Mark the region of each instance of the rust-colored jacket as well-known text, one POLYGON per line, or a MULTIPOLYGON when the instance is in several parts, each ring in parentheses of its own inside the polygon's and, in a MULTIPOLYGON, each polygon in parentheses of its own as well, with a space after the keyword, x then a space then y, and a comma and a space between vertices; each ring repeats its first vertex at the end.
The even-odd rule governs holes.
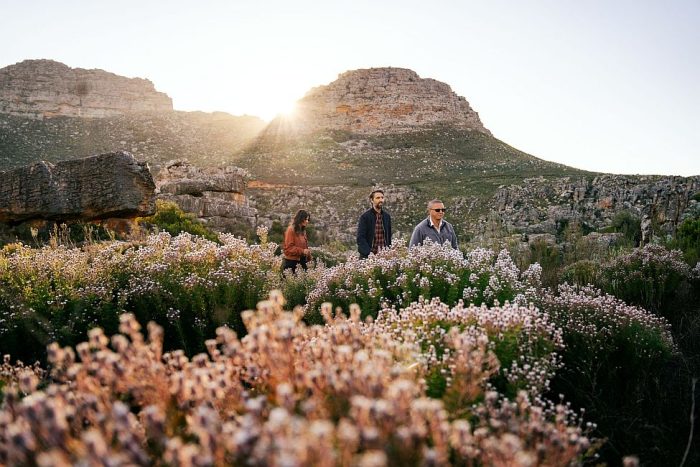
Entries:
POLYGON ((295 233, 293 226, 290 225, 285 232, 283 244, 282 246, 284 258, 291 260, 300 260, 303 254, 303 250, 308 248, 308 242, 305 230, 299 233, 295 233))

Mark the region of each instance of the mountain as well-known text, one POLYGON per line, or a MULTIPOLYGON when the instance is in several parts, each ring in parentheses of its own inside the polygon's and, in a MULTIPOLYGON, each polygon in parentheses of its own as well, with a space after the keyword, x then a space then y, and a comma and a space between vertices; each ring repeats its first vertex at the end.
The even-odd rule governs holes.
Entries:
POLYGON ((144 79, 123 77, 100 70, 87 70, 79 68, 71 68, 59 62, 48 60, 26 60, 19 63, 0 69, 0 113, 39 119, 58 116, 87 117, 107 117, 132 112, 155 112, 172 111, 172 99, 165 94, 156 91, 153 83, 144 79))
POLYGON ((210 113, 173 111, 171 98, 164 93, 156 91, 153 83, 145 79, 123 77, 104 71, 73 68, 52 60, 26 60, 19 63, 0 69, 0 170, 22 166, 40 160, 55 162, 94 154, 125 150, 157 166, 173 159, 186 158, 199 165, 217 165, 235 151, 240 149, 264 128, 265 124, 260 118, 247 116, 238 117, 221 112, 210 113))
POLYGON ((413 225, 425 216, 426 201, 439 196, 449 208, 448 216, 462 239, 483 237, 496 221, 502 233, 557 233, 561 226, 573 221, 593 231, 608 227, 615 213, 625 209, 638 217, 654 218, 663 231, 672 231, 681 219, 699 205, 694 197, 700 189, 700 178, 615 176, 587 172, 540 159, 513 148, 493 136, 464 97, 456 95, 446 83, 420 77, 413 71, 400 68, 374 68, 344 72, 332 83, 312 89, 298 101, 294 115, 277 118, 267 125, 255 117, 175 111, 149 81, 119 77, 103 71, 73 69, 49 60, 27 61, 0 70, 0 171, 43 159, 53 162, 97 153, 125 150, 157 167, 169 160, 185 158, 199 167, 233 165, 249 170, 252 178, 246 192, 251 206, 258 209, 257 223, 286 222, 297 208, 308 208, 323 240, 353 241, 357 217, 366 206, 370 187, 384 187, 397 232, 409 235, 413 225), (158 102, 159 108, 145 108, 133 104, 140 92, 146 102, 158 102), (112 96, 105 100, 92 94, 112 96))
POLYGON ((301 130, 342 130, 360 134, 405 133, 430 125, 446 124, 452 127, 491 135, 464 97, 456 95, 447 84, 431 79, 423 79, 411 70, 391 67, 353 70, 343 73, 332 83, 314 88, 297 102, 294 118, 301 130))

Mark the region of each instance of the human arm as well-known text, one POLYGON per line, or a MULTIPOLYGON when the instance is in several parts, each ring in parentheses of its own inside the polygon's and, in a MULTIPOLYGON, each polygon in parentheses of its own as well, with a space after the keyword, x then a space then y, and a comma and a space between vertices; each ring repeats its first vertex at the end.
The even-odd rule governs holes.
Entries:
POLYGON ((409 243, 409 247, 410 247, 422 244, 423 238, 420 232, 420 224, 418 224, 414 229, 409 243))
POLYGON ((390 247, 391 246, 392 238, 392 230, 391 219, 390 215, 386 212, 385 221, 385 227, 386 243, 386 247, 390 247))
POLYGON ((451 226, 450 225, 452 232, 451 241, 451 245, 453 249, 458 249, 458 242, 456 234, 453 227, 451 226))
POLYGON ((306 245, 299 243, 299 239, 292 227, 289 227, 285 232, 284 240, 283 245, 283 250, 284 256, 291 259, 307 255, 310 253, 306 245))
POLYGON ((358 222, 357 233, 357 244, 360 255, 365 257, 368 256, 371 251, 371 247, 367 240, 367 231, 369 227, 368 223, 365 218, 367 216, 361 215, 358 222))

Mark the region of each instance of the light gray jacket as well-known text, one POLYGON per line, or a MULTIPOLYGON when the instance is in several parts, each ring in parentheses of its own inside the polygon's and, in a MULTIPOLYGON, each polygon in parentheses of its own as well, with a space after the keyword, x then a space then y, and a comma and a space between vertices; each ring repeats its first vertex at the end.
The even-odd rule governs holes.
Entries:
POLYGON ((425 239, 430 238, 434 243, 442 244, 446 241, 450 242, 452 248, 456 249, 458 248, 457 239, 453 226, 448 222, 443 220, 439 232, 431 225, 429 217, 417 224, 414 230, 410 240, 409 246, 421 245, 425 239))

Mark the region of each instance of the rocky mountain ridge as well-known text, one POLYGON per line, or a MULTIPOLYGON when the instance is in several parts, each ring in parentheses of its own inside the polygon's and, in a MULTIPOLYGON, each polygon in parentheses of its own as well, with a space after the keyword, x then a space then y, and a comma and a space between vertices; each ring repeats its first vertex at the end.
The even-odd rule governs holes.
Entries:
POLYGON ((69 67, 53 60, 27 60, 0 69, 0 113, 39 119, 63 116, 90 118, 100 118, 138 112, 168 112, 173 110, 172 99, 164 93, 157 92, 151 81, 139 78, 127 78, 100 70, 89 70, 69 67))
POLYGON ((4 114, 0 114, 0 170, 24 166, 38 160, 53 162, 117 150, 128 151, 147 161, 155 169, 171 160, 186 158, 193 164, 203 167, 226 165, 226 160, 231 154, 241 151, 266 125, 260 118, 247 116, 233 116, 222 112, 214 113, 173 111, 159 114, 147 113, 135 113, 103 118, 54 117, 41 120, 4 114))
POLYGON ((522 152, 493 137, 464 98, 456 95, 447 84, 421 78, 409 69, 377 68, 345 72, 334 82, 311 90, 300 102, 296 117, 280 118, 266 126, 259 118, 167 110, 159 113, 129 113, 103 118, 83 118, 76 115, 45 118, 0 114, 0 170, 42 160, 55 161, 123 149, 150 163, 155 174, 162 169, 159 185, 165 179, 195 191, 176 194, 163 190, 160 197, 183 196, 178 203, 218 229, 232 228, 235 219, 253 226, 277 221, 286 224, 296 208, 310 209, 316 229, 325 239, 353 243, 357 217, 367 206, 366 196, 373 186, 387 189, 387 208, 391 211, 397 232, 407 235, 425 215, 425 202, 439 196, 449 208, 448 219, 454 224, 462 241, 485 239, 492 233, 555 236, 564 224, 574 222, 591 231, 607 229, 618 211, 628 211, 662 234, 671 233, 683 218, 698 211, 698 177, 619 176, 592 173, 546 161, 522 152), (248 170, 251 180, 219 191, 217 179, 233 176, 231 165, 248 170), (168 164, 184 158, 190 163, 168 164))
POLYGON ((601 230, 611 225, 616 214, 624 211, 641 220, 644 240, 648 240, 654 222, 657 235, 670 235, 686 217, 700 215, 700 203, 696 197, 700 190, 700 177, 605 175, 590 179, 565 177, 558 179, 547 179, 543 177, 525 179, 522 184, 500 188, 492 199, 493 206, 506 230, 532 234, 555 234, 564 225, 574 222, 585 224, 587 230, 601 230))
POLYGON ((473 130, 490 135, 467 100, 453 92, 449 85, 433 79, 424 79, 412 70, 400 68, 384 67, 348 71, 339 75, 337 79, 330 84, 313 88, 299 101, 291 125, 286 120, 281 126, 303 131, 330 130, 343 130, 363 134, 393 133, 411 131, 423 126, 438 124, 449 124, 454 127, 473 130))

